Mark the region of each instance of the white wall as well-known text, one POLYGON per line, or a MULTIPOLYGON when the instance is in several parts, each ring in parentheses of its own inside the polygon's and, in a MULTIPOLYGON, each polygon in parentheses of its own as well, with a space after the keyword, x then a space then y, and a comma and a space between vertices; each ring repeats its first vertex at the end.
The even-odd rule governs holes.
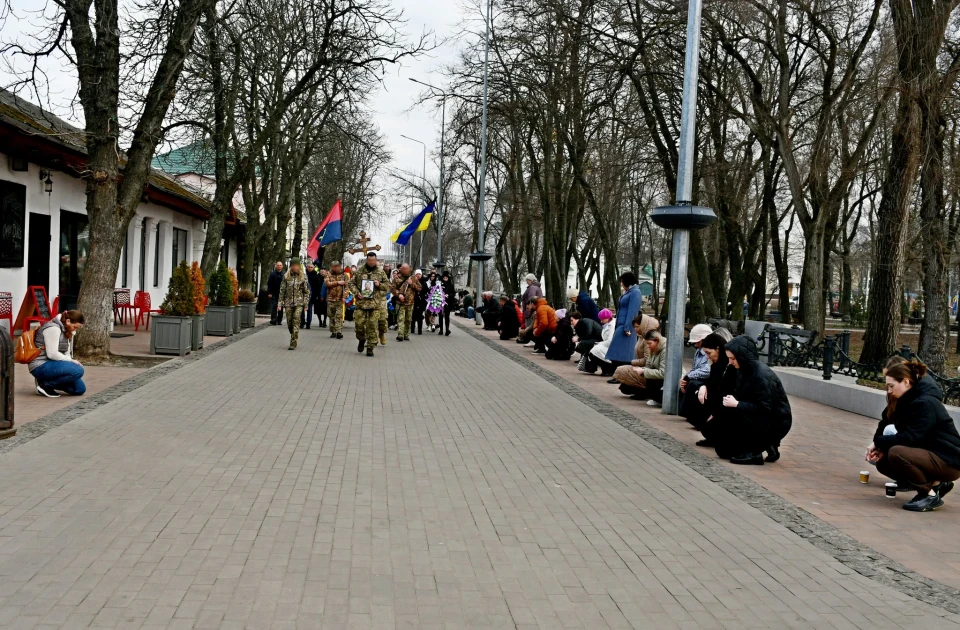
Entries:
MULTIPOLYGON (((128 276, 127 288, 131 288, 131 297, 137 289, 150 292, 153 308, 158 308, 165 295, 172 269, 173 252, 172 247, 173 227, 187 230, 187 263, 200 259, 204 238, 203 221, 153 203, 141 203, 137 210, 137 214, 128 227, 128 250, 124 251, 120 265, 127 265, 128 276), (148 217, 147 230, 148 234, 145 285, 140 287, 140 240, 143 235, 141 226, 143 217, 148 217), (156 229, 160 231, 160 265, 158 286, 154 286, 154 261, 158 254, 155 245, 156 229)), ((39 167, 31 162, 28 172, 14 172, 10 170, 8 156, 0 152, 0 179, 26 185, 25 240, 24 267, 0 268, 0 290, 13 293, 13 316, 15 320, 27 287, 27 265, 29 258, 30 213, 49 215, 51 219, 51 236, 48 253, 49 261, 48 295, 51 303, 59 293, 59 243, 61 210, 85 215, 86 200, 84 183, 62 172, 52 171, 53 189, 51 194, 43 193, 43 184, 39 178, 39 167)), ((122 269, 118 268, 116 287, 122 286, 122 269)), ((233 243, 230 262, 235 267, 236 249, 233 243)), ((6 326, 5 320, 0 326, 6 326)))

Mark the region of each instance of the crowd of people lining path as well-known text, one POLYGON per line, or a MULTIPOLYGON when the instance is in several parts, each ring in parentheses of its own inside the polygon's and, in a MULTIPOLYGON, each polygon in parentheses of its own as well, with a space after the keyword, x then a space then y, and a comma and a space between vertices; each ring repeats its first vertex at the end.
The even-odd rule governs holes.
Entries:
MULTIPOLYGON (((627 272, 620 277, 622 292, 615 309, 601 308, 587 291, 569 291, 562 308, 554 309, 543 294, 536 275, 527 274, 525 292, 516 298, 485 291, 477 308, 485 330, 498 330, 500 340, 514 340, 549 360, 576 361, 580 372, 599 375, 625 395, 653 407, 661 406, 668 340, 659 332, 660 322, 641 311, 642 299, 635 274, 627 272)), ((679 414, 703 435, 697 446, 713 449, 717 456, 739 465, 762 465, 780 460, 780 443, 788 435, 793 421, 790 403, 778 375, 761 360, 757 341, 745 335, 734 336, 729 330, 702 323, 691 327, 688 339, 678 341, 695 347, 691 369, 680 379, 679 414)), ((884 369, 888 404, 864 458, 882 474, 894 480, 898 490, 917 493, 903 508, 922 513, 938 509, 960 475, 960 434, 942 402, 942 392, 921 362, 892 357, 884 369)), ((473 317, 472 307, 463 314, 473 317)))
MULTIPOLYGON (((515 340, 550 360, 577 361, 579 372, 601 375, 628 397, 654 407, 661 406, 668 339, 661 335, 657 319, 641 311, 642 301, 636 276, 629 271, 620 277, 622 292, 615 310, 600 307, 587 291, 569 291, 563 308, 554 309, 543 294, 536 276, 527 274, 525 292, 519 297, 482 292, 478 305, 466 291, 456 292, 449 272, 424 274, 405 263, 394 269, 379 263, 375 252, 369 252, 361 265, 347 268, 335 260, 328 271, 293 258, 286 273, 280 261, 266 283, 273 325, 279 325, 286 316, 290 337, 289 350, 296 350, 300 328, 311 328, 315 312, 320 328, 330 328, 330 339, 343 340, 343 319, 354 321, 359 351, 373 357, 376 345, 386 345, 387 329, 397 330, 396 342, 406 342, 425 330, 449 337, 451 313, 482 320, 485 329, 498 331, 500 340, 515 340)), ((717 456, 739 465, 758 465, 779 461, 781 441, 788 435, 793 421, 790 404, 779 377, 761 359, 755 339, 702 323, 691 327, 688 340, 673 341, 695 347, 691 369, 681 378, 679 414, 704 436, 696 446, 715 449, 717 456)), ((943 393, 922 363, 895 356, 884 367, 888 403, 864 459, 895 482, 899 491, 916 491, 916 496, 902 507, 913 512, 937 510, 960 476, 960 434, 942 402, 943 393)), ((38 355, 28 364, 39 396, 84 395, 83 366, 72 357, 73 334, 84 325, 83 313, 71 309, 43 324, 34 336, 38 355)))

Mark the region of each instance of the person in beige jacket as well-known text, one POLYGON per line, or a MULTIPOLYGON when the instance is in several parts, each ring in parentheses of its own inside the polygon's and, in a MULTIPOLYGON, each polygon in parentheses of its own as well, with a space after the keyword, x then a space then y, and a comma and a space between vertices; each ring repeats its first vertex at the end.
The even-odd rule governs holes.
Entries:
POLYGON ((614 375, 620 384, 620 391, 637 400, 647 400, 647 404, 651 406, 657 406, 661 400, 665 365, 667 340, 655 329, 649 329, 643 333, 638 332, 639 340, 636 351, 637 357, 630 365, 618 367, 614 375))

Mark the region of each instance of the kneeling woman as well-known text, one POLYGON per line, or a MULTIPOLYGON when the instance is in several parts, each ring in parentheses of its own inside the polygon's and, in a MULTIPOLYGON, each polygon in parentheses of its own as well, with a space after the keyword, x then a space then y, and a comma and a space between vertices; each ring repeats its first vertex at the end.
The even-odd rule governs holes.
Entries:
POLYGON ((792 414, 787 396, 777 375, 766 365, 760 362, 759 355, 755 342, 746 336, 739 336, 724 345, 729 367, 736 371, 736 379, 732 394, 726 391, 721 401, 722 407, 717 412, 724 416, 727 429, 716 441, 716 451, 721 458, 729 458, 732 464, 764 464, 763 451, 767 452, 767 462, 775 462, 780 458, 779 448, 781 440, 786 436, 792 425, 792 414))
POLYGON ((880 473, 900 483, 909 484, 918 490, 918 494, 902 507, 907 510, 921 512, 934 510, 943 505, 943 497, 953 489, 955 480, 960 479, 960 435, 953 420, 939 400, 926 388, 918 386, 926 374, 926 366, 918 361, 891 366, 886 373, 888 404, 866 456, 868 461, 875 464, 880 473))
POLYGON ((36 380, 36 390, 39 395, 55 398, 60 396, 57 391, 70 395, 80 396, 87 390, 82 380, 84 369, 80 363, 72 358, 73 336, 84 324, 84 316, 79 310, 68 310, 40 326, 35 333, 35 345, 41 352, 28 366, 30 373, 36 380))

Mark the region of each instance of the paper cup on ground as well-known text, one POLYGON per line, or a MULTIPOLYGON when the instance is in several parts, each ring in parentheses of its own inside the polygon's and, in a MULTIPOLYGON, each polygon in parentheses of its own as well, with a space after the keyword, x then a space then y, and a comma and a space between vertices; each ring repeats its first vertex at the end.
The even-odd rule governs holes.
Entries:
POLYGON ((865 484, 869 483, 870 472, 868 471, 860 471, 859 479, 861 483, 865 484))
POLYGON ((885 483, 885 493, 887 498, 895 498, 897 493, 897 483, 885 483))

